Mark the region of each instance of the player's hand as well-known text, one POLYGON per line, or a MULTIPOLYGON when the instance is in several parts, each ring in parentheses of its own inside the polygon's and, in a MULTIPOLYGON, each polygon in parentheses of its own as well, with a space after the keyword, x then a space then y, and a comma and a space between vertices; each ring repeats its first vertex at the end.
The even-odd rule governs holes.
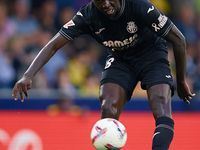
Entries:
POLYGON ((177 93, 180 98, 184 100, 183 101, 187 103, 188 104, 190 104, 190 100, 195 96, 195 93, 192 94, 187 83, 182 83, 184 84, 177 84, 177 93))
POLYGON ((28 94, 27 90, 29 90, 31 88, 32 84, 32 80, 30 78, 23 76, 15 85, 12 92, 12 95, 16 101, 18 96, 18 91, 21 98, 21 102, 24 102, 24 97, 23 92, 28 99, 28 94))

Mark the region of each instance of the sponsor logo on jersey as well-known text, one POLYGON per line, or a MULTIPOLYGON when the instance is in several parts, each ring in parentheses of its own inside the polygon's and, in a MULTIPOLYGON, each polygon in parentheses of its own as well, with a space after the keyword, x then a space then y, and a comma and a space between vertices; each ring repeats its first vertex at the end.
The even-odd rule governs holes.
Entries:
POLYGON ((149 8, 147 12, 147 14, 154 10, 154 6, 153 6, 149 8))
POLYGON ((96 34, 100 34, 104 29, 105 31, 105 28, 101 28, 102 29, 98 29, 100 30, 94 33, 96 34))
POLYGON ((104 40, 103 45, 107 47, 112 48, 115 50, 124 50, 129 48, 133 46, 134 46, 137 41, 138 34, 134 34, 134 36, 130 36, 132 37, 126 39, 122 41, 117 41, 119 40, 114 41, 110 40, 109 41, 105 41, 104 40))
POLYGON ((78 15, 83 17, 82 13, 79 11, 78 10, 77 15, 78 15))
POLYGON ((164 77, 168 78, 172 78, 171 75, 167 75, 164 77))
POLYGON ((161 13, 158 19, 159 23, 158 25, 160 28, 164 28, 163 27, 166 23, 168 18, 164 15, 161 15, 161 13))
POLYGON ((159 21, 158 25, 155 23, 152 24, 152 28, 153 26, 156 32, 162 28, 163 28, 166 23, 168 19, 165 15, 160 14, 159 18, 158 16, 158 21, 159 21))
POLYGON ((69 26, 74 26, 75 25, 73 21, 71 20, 63 26, 64 28, 68 29, 69 26))
POLYGON ((130 33, 134 33, 137 32, 138 28, 136 24, 134 24, 136 23, 132 21, 127 23, 128 24, 126 29, 128 29, 126 30, 130 33))

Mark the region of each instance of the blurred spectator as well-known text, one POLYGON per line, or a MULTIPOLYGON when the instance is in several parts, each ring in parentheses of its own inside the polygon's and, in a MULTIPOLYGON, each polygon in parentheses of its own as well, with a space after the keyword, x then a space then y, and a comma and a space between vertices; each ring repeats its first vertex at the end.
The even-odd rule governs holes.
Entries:
POLYGON ((196 5, 198 9, 198 13, 200 14, 200 0, 196 0, 196 5))
POLYGON ((8 15, 7 5, 5 3, 1 3, 0 1, 0 49, 6 49, 7 43, 9 39, 10 38, 14 35, 16 30, 16 26, 15 26, 14 22, 12 22, 8 15))
POLYGON ((26 43, 27 47, 31 46, 37 42, 37 34, 39 30, 39 26, 38 22, 30 13, 30 6, 29 1, 25 0, 16 0, 14 3, 14 11, 12 16, 12 20, 13 20, 16 26, 16 30, 17 34, 24 37, 24 39, 22 39, 26 41, 26 43))
POLYGON ((15 26, 13 22, 10 19, 8 15, 7 5, 4 3, 0 2, 0 71, 0 88, 11 88, 13 83, 15 80, 15 71, 12 65, 12 60, 9 54, 6 50, 8 44, 8 40, 14 35, 15 31, 15 26))
POLYGON ((74 54, 74 58, 70 59, 69 62, 68 69, 71 82, 79 88, 83 88, 84 84, 87 83, 86 78, 93 74, 94 75, 98 77, 100 82, 101 73, 103 68, 99 61, 102 54, 101 51, 102 51, 101 47, 100 47, 91 41, 86 43, 87 40, 82 38, 80 38, 76 40, 80 42, 78 42, 73 45, 75 45, 77 52, 75 56, 74 54))
POLYGON ((60 110, 69 110, 70 106, 71 107, 73 100, 73 99, 77 94, 77 90, 74 85, 70 82, 69 76, 67 71, 62 68, 60 68, 57 72, 56 76, 57 82, 57 87, 59 90, 59 92, 61 96, 59 100, 59 106, 60 110))
POLYGON ((100 58, 102 54, 103 55, 102 49, 97 45, 93 44, 95 43, 90 43, 90 46, 88 48, 88 52, 90 56, 89 55, 90 59, 89 58, 90 63, 89 66, 90 70, 92 73, 100 78, 101 78, 101 76, 104 65, 103 66, 100 62, 100 58))
POLYGON ((35 32, 38 28, 38 24, 34 17, 30 15, 30 7, 28 1, 24 0, 16 0, 14 4, 14 10, 12 18, 15 23, 17 27, 17 33, 20 34, 24 34, 28 35, 35 32))
POLYGON ((176 25, 184 35, 186 39, 186 41, 190 43, 195 43, 193 42, 197 41, 197 31, 198 31, 197 27, 195 23, 195 17, 196 19, 195 13, 195 9, 190 5, 188 4, 190 3, 182 3, 184 4, 180 5, 179 17, 175 23, 176 25))
POLYGON ((0 71, 1 69, 0 74, 0 88, 10 88, 14 85, 13 84, 15 77, 15 71, 12 65, 12 61, 11 60, 8 56, 8 55, 4 53, 4 52, 0 50, 0 71))
POLYGON ((65 24, 70 21, 75 14, 75 10, 71 7, 64 7, 61 11, 59 15, 59 20, 57 24, 57 28, 58 30, 65 24))
POLYGON ((197 62, 200 63, 200 38, 197 42, 196 50, 197 62))
POLYGON ((195 75, 196 66, 195 66, 193 57, 192 57, 189 55, 187 55, 187 65, 186 72, 187 76, 193 78, 195 75))
POLYGON ((193 82, 194 90, 200 94, 200 38, 197 43, 197 51, 198 61, 196 62, 198 62, 196 66, 196 69, 195 72, 196 70, 195 75, 197 75, 193 78, 193 82))
POLYGON ((196 75, 194 79, 193 77, 193 83, 194 91, 199 93, 200 95, 200 63, 198 63, 198 65, 196 67, 196 75))
POLYGON ((70 99, 74 98, 77 93, 76 93, 77 91, 75 87, 70 81, 68 73, 65 69, 61 68, 56 72, 57 86, 57 88, 66 96, 64 97, 69 97, 70 99))
POLYGON ((154 7, 158 8, 158 10, 162 12, 164 14, 168 16, 169 15, 171 10, 170 5, 168 1, 169 0, 149 0, 156 6, 154 7))
POLYGON ((73 7, 74 3, 74 0, 73 1, 71 0, 56 0, 57 6, 58 4, 58 9, 61 10, 65 7, 73 7))
POLYGON ((89 68, 90 60, 90 55, 88 51, 83 51, 79 53, 78 53, 76 57, 72 59, 69 60, 69 63, 67 68, 69 75, 70 80, 77 88, 81 88, 84 84, 87 76, 88 76, 90 72, 89 68))
POLYGON ((43 71, 42 71, 38 72, 38 74, 34 77, 33 86, 32 84, 32 89, 36 88, 37 89, 49 89, 48 83, 46 75, 43 71))
POLYGON ((87 97, 98 97, 99 95, 99 87, 100 79, 99 77, 92 74, 90 75, 86 78, 86 83, 80 88, 79 92, 80 96, 87 97))
POLYGON ((200 11, 199 14, 197 22, 198 32, 197 35, 198 33, 198 40, 200 40, 200 11))
POLYGON ((27 54, 24 52, 25 48, 25 42, 21 36, 16 36, 16 35, 11 38, 10 39, 7 47, 7 51, 9 52, 12 59, 12 65, 14 68, 16 72, 16 76, 15 79, 16 81, 21 77, 23 73, 26 69, 27 69, 28 65, 32 62, 30 61, 34 59, 30 56, 32 55, 27 54))
POLYGON ((57 33, 56 27, 55 26, 55 22, 57 10, 57 5, 55 1, 53 0, 45 0, 41 5, 37 18, 40 23, 41 26, 43 30, 46 30, 52 33, 53 35, 57 33))

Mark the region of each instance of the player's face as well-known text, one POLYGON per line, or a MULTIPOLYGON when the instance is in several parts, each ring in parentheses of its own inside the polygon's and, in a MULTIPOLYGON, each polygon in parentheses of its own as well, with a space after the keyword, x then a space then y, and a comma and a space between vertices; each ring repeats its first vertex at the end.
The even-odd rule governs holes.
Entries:
POLYGON ((95 5, 99 10, 100 11, 104 14, 109 17, 115 17, 119 12, 121 7, 120 0, 93 0, 93 2, 95 5))

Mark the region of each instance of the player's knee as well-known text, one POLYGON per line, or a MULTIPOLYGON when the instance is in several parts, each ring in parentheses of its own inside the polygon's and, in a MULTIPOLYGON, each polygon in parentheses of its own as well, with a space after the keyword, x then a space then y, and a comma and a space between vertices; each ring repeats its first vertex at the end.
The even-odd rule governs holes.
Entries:
POLYGON ((155 119, 159 117, 164 116, 171 117, 171 110, 169 102, 169 99, 165 96, 162 94, 158 94, 154 95, 153 94, 150 98, 149 96, 149 101, 150 107, 154 116, 155 119))
POLYGON ((108 105, 104 104, 106 105, 101 105, 102 114, 102 118, 113 118, 118 119, 117 113, 117 109, 111 105, 108 105))
POLYGON ((149 102, 152 103, 157 103, 164 104, 168 103, 168 99, 167 96, 162 93, 154 93, 156 94, 151 94, 151 96, 149 96, 149 102))
POLYGON ((105 99, 101 99, 101 106, 102 116, 100 117, 105 118, 113 118, 118 119, 119 115, 118 117, 118 112, 116 106, 115 107, 116 100, 113 98, 111 97, 108 99, 109 98, 105 99))

